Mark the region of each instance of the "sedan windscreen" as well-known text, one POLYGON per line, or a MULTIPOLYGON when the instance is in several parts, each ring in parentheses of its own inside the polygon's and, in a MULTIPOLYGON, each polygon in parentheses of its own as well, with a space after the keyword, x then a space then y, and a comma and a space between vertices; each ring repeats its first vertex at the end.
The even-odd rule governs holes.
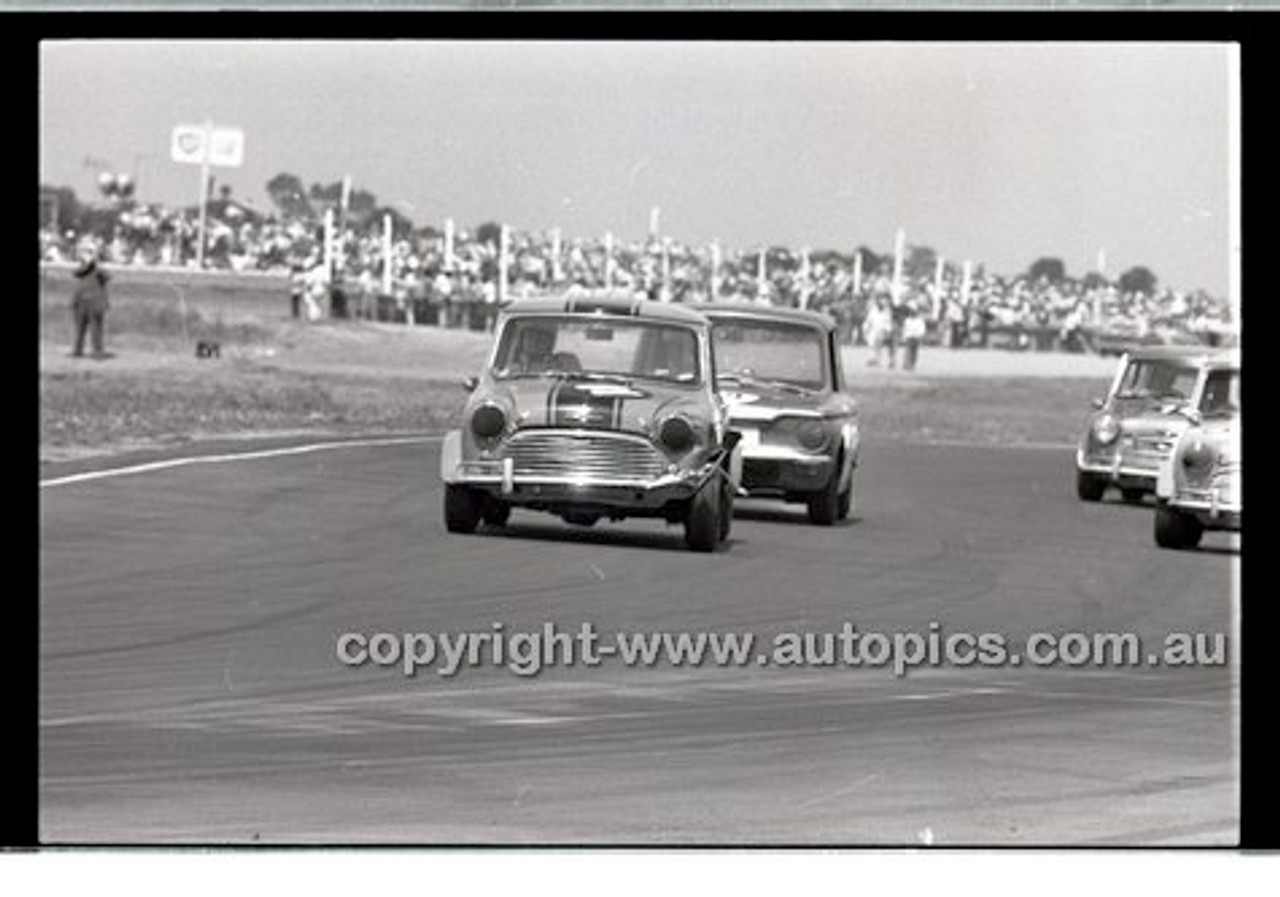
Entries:
POLYGON ((757 321, 744 318, 715 321, 713 335, 717 373, 721 376, 780 382, 808 389, 822 389, 826 384, 825 333, 813 327, 776 321, 757 321))

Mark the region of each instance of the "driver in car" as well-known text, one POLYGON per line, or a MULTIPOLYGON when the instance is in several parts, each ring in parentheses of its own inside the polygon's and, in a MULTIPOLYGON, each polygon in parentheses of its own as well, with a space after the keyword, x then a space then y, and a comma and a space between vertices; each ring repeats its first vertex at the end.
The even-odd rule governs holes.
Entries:
POLYGON ((512 368, 515 373, 539 373, 547 370, 551 365, 556 336, 554 329, 538 326, 532 326, 522 329, 512 360, 512 368))

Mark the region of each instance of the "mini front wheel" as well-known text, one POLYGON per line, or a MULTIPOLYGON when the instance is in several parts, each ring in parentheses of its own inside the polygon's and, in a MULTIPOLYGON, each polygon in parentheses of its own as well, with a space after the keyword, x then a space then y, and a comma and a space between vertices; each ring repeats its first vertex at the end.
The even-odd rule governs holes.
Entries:
POLYGON ((705 552, 713 552, 721 540, 723 503, 721 482, 719 477, 712 477, 692 499, 685 521, 685 536, 687 545, 694 551, 705 552))
POLYGON ((497 499, 490 498, 485 504, 482 511, 482 519, 486 524, 497 527, 505 526, 510 517, 512 507, 510 503, 497 499))
POLYGON ((473 533, 482 519, 482 503, 479 496, 470 488, 457 484, 446 484, 444 499, 444 514, 447 531, 454 533, 473 533))
POLYGON ((1077 471, 1077 495, 1080 500, 1090 502, 1097 502, 1101 500, 1107 486, 1106 480, 1094 474, 1083 471, 1077 471))

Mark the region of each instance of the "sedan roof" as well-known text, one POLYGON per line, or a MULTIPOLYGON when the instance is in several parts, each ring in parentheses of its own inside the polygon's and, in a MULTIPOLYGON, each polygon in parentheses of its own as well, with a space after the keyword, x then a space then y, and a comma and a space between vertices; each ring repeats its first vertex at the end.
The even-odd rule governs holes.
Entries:
POLYGON ((1183 360, 1194 363, 1222 361, 1239 363, 1239 352, 1235 349, 1225 349, 1202 345, 1197 346, 1172 345, 1168 346, 1146 346, 1129 348, 1126 353, 1131 360, 1183 360))

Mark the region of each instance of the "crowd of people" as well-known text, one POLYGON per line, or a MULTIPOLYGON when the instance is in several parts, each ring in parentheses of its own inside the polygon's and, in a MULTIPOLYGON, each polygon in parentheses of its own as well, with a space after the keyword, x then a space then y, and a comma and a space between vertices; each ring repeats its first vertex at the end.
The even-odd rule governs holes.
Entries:
MULTIPOLYGON (((956 347, 982 345, 1089 351, 1092 337, 1103 331, 1142 341, 1217 343, 1230 340, 1237 327, 1227 302, 1202 291, 1122 291, 1116 282, 1095 274, 1083 279, 992 275, 980 265, 965 273, 954 264, 904 274, 894 286, 892 258, 866 252, 860 265, 849 255, 781 248, 733 250, 691 245, 653 235, 640 241, 564 238, 554 231, 509 231, 503 284, 500 288, 500 243, 491 224, 473 231, 403 230, 391 243, 389 290, 384 270, 387 248, 377 222, 362 231, 352 226, 335 228, 332 273, 324 264, 324 227, 317 222, 260 214, 233 201, 209 204, 204 265, 223 270, 292 273, 295 315, 355 315, 480 328, 490 327, 500 300, 534 294, 555 287, 614 287, 673 302, 736 300, 813 309, 836 317, 850 342, 892 347, 925 341, 956 347)), ((108 234, 41 229, 41 260, 71 262, 88 249, 110 266, 194 266, 199 223, 190 211, 133 203, 119 209, 108 234)))

